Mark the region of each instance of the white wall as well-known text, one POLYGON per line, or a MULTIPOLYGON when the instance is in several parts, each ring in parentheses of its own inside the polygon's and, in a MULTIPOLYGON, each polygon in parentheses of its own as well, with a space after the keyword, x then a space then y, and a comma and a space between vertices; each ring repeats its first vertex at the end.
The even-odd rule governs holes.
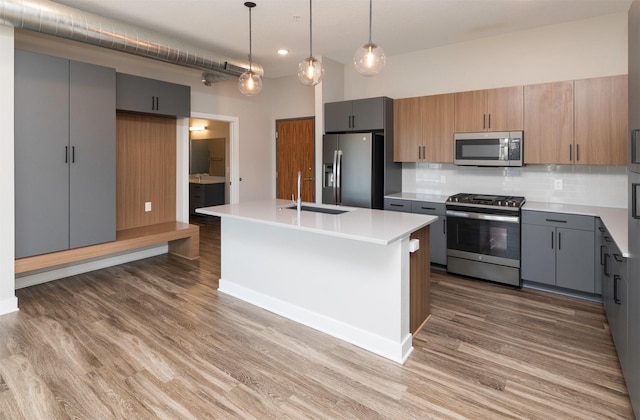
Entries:
POLYGON ((395 99, 400 98, 469 90, 595 77, 627 73, 627 13, 619 13, 584 20, 549 26, 406 54, 388 57, 386 67, 381 75, 371 78, 361 76, 350 66, 345 66, 345 99, 350 99, 384 95, 395 99))
MULTIPOLYGON (((345 66, 345 99, 379 96, 399 98, 498 87, 597 77, 627 73, 627 14, 621 13, 534 29, 402 55, 389 57, 384 72, 375 78, 362 77, 350 66, 345 66)), ((493 194, 502 193, 523 195, 530 201, 555 202, 572 204, 595 205, 625 208, 627 204, 626 168, 622 166, 529 165, 522 168, 505 170, 493 168, 460 168, 452 165, 426 164, 403 164, 403 191, 448 195, 460 192, 473 192, 493 194), (556 180, 562 180, 562 190, 555 189, 556 180)))
POLYGON ((14 38, 14 28, 0 25, 0 194, 5 204, 0 207, 0 315, 17 310, 17 302, 14 291, 15 284, 14 275, 14 202, 14 90, 13 84, 14 76, 14 54, 13 50, 14 38))

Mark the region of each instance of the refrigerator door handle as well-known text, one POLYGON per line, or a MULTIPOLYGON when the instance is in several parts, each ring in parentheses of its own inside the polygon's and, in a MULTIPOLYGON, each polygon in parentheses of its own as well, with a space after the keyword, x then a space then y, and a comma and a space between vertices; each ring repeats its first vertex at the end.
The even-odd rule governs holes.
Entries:
POLYGON ((341 204, 341 197, 342 199, 341 191, 342 181, 341 177, 342 171, 341 165, 342 167, 342 158, 343 154, 342 150, 337 150, 337 163, 336 184, 337 188, 336 189, 336 204, 341 204))
POLYGON ((638 155, 638 140, 637 135, 640 130, 636 128, 631 130, 631 153, 630 160, 632 164, 636 164, 640 163, 638 155))
POLYGON ((640 219, 640 183, 631 183, 631 216, 635 219, 640 219))
POLYGON ((333 179, 332 180, 333 198, 334 204, 337 203, 337 185, 338 157, 337 159, 338 154, 338 150, 334 150, 333 153, 333 164, 332 175, 333 179))

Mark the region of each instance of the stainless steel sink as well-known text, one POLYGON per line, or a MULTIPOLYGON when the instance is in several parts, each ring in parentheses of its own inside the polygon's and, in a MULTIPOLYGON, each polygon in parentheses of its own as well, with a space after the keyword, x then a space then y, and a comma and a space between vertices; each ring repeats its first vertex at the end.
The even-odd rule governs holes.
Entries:
MULTIPOLYGON (((336 215, 342 214, 351 211, 349 210, 343 210, 332 208, 317 207, 305 205, 301 205, 301 211, 304 211, 320 213, 336 215)), ((282 207, 282 209, 297 210, 296 204, 288 206, 282 207)))

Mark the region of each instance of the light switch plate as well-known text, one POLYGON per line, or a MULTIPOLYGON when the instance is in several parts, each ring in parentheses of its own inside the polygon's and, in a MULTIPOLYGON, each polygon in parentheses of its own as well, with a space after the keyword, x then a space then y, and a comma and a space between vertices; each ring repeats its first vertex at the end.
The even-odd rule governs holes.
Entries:
POLYGON ((554 189, 557 190, 563 190, 563 180, 561 179, 555 179, 554 182, 554 189))
POLYGON ((145 202, 145 212, 150 212, 152 208, 151 203, 152 202, 145 202))

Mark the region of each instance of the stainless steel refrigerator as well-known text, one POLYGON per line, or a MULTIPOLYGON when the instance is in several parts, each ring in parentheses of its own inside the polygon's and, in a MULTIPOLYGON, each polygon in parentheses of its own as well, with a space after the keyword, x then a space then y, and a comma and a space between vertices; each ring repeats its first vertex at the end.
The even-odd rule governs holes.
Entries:
POLYGON ((627 329, 627 367, 624 372, 629 394, 636 417, 640 418, 640 0, 633 0, 628 13, 628 102, 630 135, 628 177, 628 234, 629 256, 627 260, 628 308, 627 329))
POLYGON ((326 204, 335 204, 348 206, 383 209, 385 156, 384 149, 384 136, 377 133, 347 133, 345 134, 328 134, 323 136, 323 163, 322 202, 326 204))

